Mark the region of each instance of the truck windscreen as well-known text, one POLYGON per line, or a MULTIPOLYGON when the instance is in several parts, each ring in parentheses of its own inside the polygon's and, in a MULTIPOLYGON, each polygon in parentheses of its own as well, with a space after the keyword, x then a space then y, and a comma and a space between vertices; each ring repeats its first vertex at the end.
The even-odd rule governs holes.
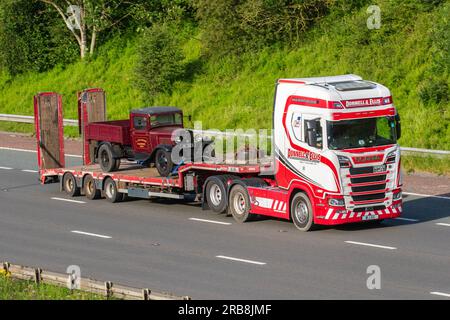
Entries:
POLYGON ((150 119, 151 123, 151 127, 163 126, 180 125, 182 124, 182 115, 179 113, 168 113, 170 114, 166 114, 152 115, 150 119))
POLYGON ((336 150, 357 148, 379 146, 392 144, 396 144, 396 129, 394 117, 381 117, 377 118, 360 119, 340 121, 327 121, 327 130, 328 148, 331 150, 336 150))

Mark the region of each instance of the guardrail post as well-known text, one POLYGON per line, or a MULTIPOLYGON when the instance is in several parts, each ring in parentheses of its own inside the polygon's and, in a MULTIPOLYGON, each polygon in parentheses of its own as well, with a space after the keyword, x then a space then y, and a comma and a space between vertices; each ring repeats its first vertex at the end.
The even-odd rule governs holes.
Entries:
POLYGON ((147 288, 143 289, 142 292, 143 300, 150 300, 150 298, 151 290, 150 290, 147 288))
POLYGON ((4 262, 3 265, 3 267, 6 277, 9 273, 10 263, 8 262, 4 262))
POLYGON ((113 289, 112 291, 113 285, 114 284, 110 281, 106 281, 105 284, 105 286, 106 298, 109 299, 111 298, 113 294, 113 289))
POLYGON ((40 268, 36 268, 35 271, 35 282, 38 286, 41 283, 42 279, 42 269, 40 268))

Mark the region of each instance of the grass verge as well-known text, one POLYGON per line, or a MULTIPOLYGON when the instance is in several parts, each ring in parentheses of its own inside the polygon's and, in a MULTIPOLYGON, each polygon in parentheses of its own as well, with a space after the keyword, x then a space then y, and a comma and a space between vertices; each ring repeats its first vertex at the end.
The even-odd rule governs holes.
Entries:
POLYGON ((102 296, 77 290, 72 291, 66 288, 47 284, 36 285, 34 282, 14 279, 0 275, 0 300, 106 300, 106 298, 102 296))

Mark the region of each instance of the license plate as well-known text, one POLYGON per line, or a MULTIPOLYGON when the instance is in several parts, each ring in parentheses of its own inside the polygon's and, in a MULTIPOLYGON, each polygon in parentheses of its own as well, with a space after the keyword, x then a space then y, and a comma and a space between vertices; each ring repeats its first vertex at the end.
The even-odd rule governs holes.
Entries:
POLYGON ((363 216, 362 219, 364 221, 372 220, 376 220, 380 217, 377 215, 366 215, 368 216, 363 216))
POLYGON ((375 214, 370 214, 372 215, 364 216, 362 218, 363 221, 376 220, 378 219, 378 216, 375 214))
POLYGON ((386 169, 385 165, 382 165, 378 166, 374 166, 373 169, 373 173, 375 173, 384 172, 386 169))

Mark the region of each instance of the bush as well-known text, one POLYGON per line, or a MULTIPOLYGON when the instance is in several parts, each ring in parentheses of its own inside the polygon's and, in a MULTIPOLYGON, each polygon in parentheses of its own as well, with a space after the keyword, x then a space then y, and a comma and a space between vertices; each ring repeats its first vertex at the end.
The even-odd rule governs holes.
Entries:
POLYGON ((171 30, 165 25, 154 25, 145 32, 138 46, 138 59, 135 71, 135 77, 137 86, 152 100, 155 95, 159 93, 167 93, 171 92, 172 86, 175 81, 181 78, 184 73, 185 68, 184 61, 184 55, 179 43, 171 30))
POLYGON ((259 49, 278 42, 293 44, 297 43, 306 29, 325 15, 335 0, 283 0, 279 1, 267 0, 195 0, 194 4, 197 11, 197 18, 201 27, 204 46, 207 54, 221 56, 231 53, 237 54, 254 49, 259 49))

